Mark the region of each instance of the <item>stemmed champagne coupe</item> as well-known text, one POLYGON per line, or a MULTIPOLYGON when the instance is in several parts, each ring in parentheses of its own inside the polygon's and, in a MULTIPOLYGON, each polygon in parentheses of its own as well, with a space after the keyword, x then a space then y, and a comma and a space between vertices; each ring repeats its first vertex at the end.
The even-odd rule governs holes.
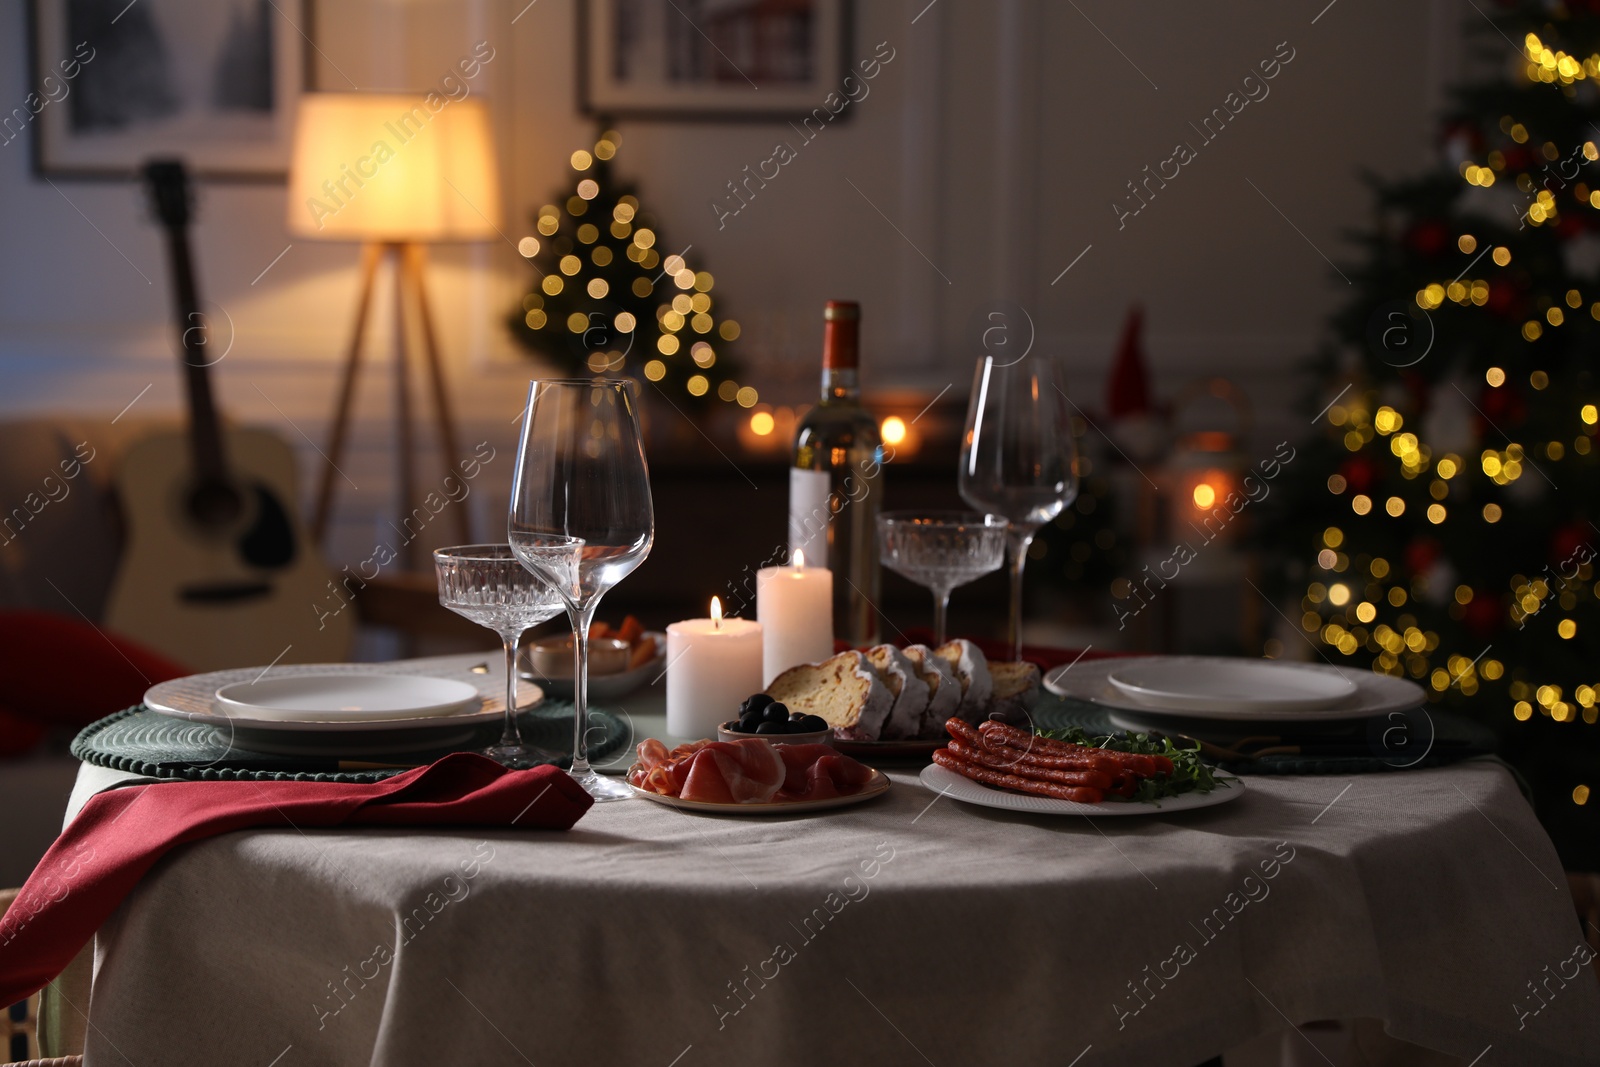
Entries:
POLYGON ((972 507, 1003 516, 1009 521, 1008 543, 1011 556, 1011 635, 1015 660, 1022 657, 1022 580, 1029 547, 1038 529, 1056 517, 1078 494, 1076 454, 1062 375, 1054 361, 1035 357, 1007 363, 986 355, 977 362, 961 452, 958 479, 959 494, 972 507))
POLYGON ((571 775, 597 800, 621 799, 633 795, 626 783, 597 774, 589 764, 586 748, 589 630, 602 595, 645 560, 653 543, 653 506, 637 411, 637 384, 626 379, 537 379, 530 383, 510 503, 508 542, 521 563, 551 586, 566 607, 574 632, 576 667, 574 676, 575 730, 571 775), (574 537, 583 544, 575 559, 567 546, 574 537))
MULTIPOLYGON (((506 670, 504 725, 501 739, 482 753, 509 767, 522 768, 559 762, 560 754, 523 742, 516 721, 517 645, 526 630, 561 613, 564 602, 548 584, 527 571, 507 544, 485 544, 438 549, 433 552, 441 605, 499 634, 504 647, 506 670)), ((565 551, 574 561, 583 542, 569 538, 565 551)))
POLYGON ((1000 568, 1004 563, 1008 523, 998 516, 963 512, 890 512, 879 515, 876 523, 882 565, 933 591, 935 611, 935 646, 946 642, 946 615, 952 589, 1000 568))

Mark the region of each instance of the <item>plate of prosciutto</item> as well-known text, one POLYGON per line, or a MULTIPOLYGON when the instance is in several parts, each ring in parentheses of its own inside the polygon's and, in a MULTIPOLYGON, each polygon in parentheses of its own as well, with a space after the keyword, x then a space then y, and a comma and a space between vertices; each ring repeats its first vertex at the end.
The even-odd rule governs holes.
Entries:
POLYGON ((669 749, 660 741, 652 738, 638 744, 638 760, 629 770, 627 778, 640 798, 690 811, 746 815, 798 814, 860 803, 880 795, 891 787, 887 776, 823 744, 775 744, 761 737, 728 742, 702 740, 669 749))
POLYGON ((951 737, 948 745, 933 754, 934 763, 921 771, 920 782, 934 792, 976 805, 1036 813, 1099 816, 1159 814, 1226 803, 1244 794, 1243 782, 1219 777, 1199 759, 1197 749, 1180 748, 1168 739, 1157 740, 1144 733, 1088 737, 1072 730, 1069 737, 1047 736, 1004 723, 986 720, 975 727, 952 717, 945 726, 951 737))

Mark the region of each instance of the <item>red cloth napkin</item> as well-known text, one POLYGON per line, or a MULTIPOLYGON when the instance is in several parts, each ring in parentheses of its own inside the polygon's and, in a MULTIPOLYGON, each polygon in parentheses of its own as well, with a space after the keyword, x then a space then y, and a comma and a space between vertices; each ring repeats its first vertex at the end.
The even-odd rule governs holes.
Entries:
POLYGON ((92 797, 44 856, 0 922, 0 1006, 16 1003, 42 988, 66 967, 151 866, 170 850, 185 843, 245 828, 323 827, 349 824, 486 826, 567 830, 594 804, 592 798, 566 773, 553 766, 515 772, 474 753, 456 753, 374 784, 294 782, 166 782, 111 790, 92 797))

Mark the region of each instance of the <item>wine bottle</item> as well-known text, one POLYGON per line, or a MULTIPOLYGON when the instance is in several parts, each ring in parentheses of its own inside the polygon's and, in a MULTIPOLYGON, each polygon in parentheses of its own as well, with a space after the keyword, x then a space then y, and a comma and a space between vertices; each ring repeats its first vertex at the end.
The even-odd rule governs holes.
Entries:
POLYGON ((883 450, 877 423, 859 402, 858 365, 859 307, 855 302, 831 301, 826 304, 820 402, 804 416, 797 431, 790 474, 789 544, 791 552, 802 551, 807 564, 826 565, 833 573, 834 635, 860 647, 877 642, 879 572, 876 530, 883 450))

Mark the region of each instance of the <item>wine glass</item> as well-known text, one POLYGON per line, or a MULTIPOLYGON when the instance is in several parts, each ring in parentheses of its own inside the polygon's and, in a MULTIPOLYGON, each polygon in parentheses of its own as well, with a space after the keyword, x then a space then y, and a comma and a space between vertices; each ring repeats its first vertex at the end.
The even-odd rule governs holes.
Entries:
MULTIPOLYGON (((506 662, 506 688, 503 731, 500 741, 482 752, 504 765, 519 768, 558 763, 561 754, 523 743, 516 721, 516 657, 519 640, 526 630, 563 612, 563 601, 549 585, 527 571, 507 544, 486 544, 437 549, 433 552, 441 604, 450 610, 498 633, 502 639, 506 662)), ((569 537, 565 552, 575 560, 583 542, 569 537)))
POLYGON ((935 607, 935 646, 945 644, 947 608, 951 591, 1003 566, 1008 522, 999 516, 966 512, 891 512, 877 516, 877 534, 884 566, 933 591, 935 607))
POLYGON ((1003 516, 1009 521, 1008 543, 1011 556, 1011 635, 1015 660, 1022 658, 1022 580, 1028 549, 1037 530, 1055 517, 1077 497, 1076 449, 1067 412, 1068 400, 1059 369, 1053 360, 1035 358, 1006 363, 986 355, 977 362, 960 458, 957 488, 970 506, 1003 516))
POLYGON ((535 379, 530 384, 512 489, 507 538, 518 559, 561 597, 573 626, 575 650, 574 699, 576 714, 573 761, 569 771, 596 800, 622 799, 633 795, 627 784, 594 772, 587 758, 585 733, 588 681, 588 633, 602 595, 645 560, 653 543, 653 506, 637 411, 637 383, 626 379, 535 379), (578 538, 583 547, 575 560, 562 546, 567 539, 578 538))

